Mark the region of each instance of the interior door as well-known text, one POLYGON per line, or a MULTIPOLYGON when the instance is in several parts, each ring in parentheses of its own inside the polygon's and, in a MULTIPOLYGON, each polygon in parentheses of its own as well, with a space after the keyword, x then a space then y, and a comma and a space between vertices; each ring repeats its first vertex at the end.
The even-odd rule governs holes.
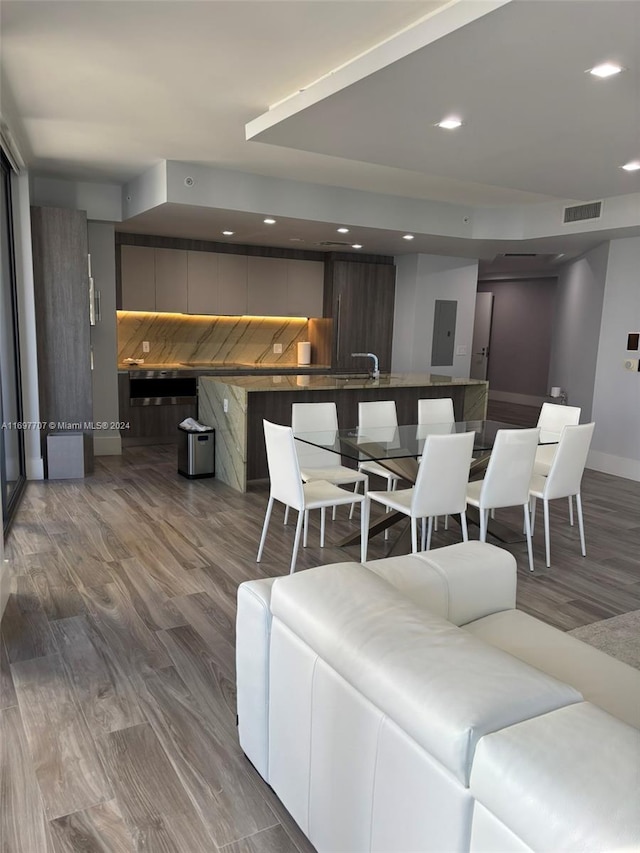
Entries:
POLYGON ((470 378, 483 380, 487 379, 493 304, 493 294, 489 292, 478 292, 476 296, 474 328, 472 342, 472 352, 470 368, 470 378))

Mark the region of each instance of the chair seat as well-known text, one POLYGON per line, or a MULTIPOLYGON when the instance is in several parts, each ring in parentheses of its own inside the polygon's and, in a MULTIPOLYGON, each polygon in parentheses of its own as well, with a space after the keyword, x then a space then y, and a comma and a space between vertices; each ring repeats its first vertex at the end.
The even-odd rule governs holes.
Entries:
POLYGON ((303 482, 308 483, 320 480, 328 481, 338 485, 347 484, 351 484, 357 482, 366 482, 367 475, 347 466, 336 466, 316 468, 301 468, 301 475, 303 482))
POLYGON ((467 487, 467 503, 468 503, 479 508, 480 500, 480 495, 483 483, 483 479, 480 479, 469 483, 467 487))
POLYGON ((364 495, 345 490, 335 485, 324 480, 315 480, 303 484, 304 500, 304 509, 308 510, 337 505, 350 504, 364 501, 364 495))
POLYGON ((531 479, 529 489, 529 493, 537 498, 543 498, 543 493, 546 482, 546 477, 538 473, 534 473, 531 479))
POLYGON ((367 496, 371 499, 381 503, 390 508, 409 514, 414 490, 413 488, 409 488, 393 491, 369 491, 367 496))
POLYGON ((533 472, 543 476, 547 476, 551 467, 556 452, 557 446, 555 445, 543 445, 537 448, 534 464, 533 472))
POLYGON ((378 475, 386 479, 391 479, 398 480, 401 478, 396 474, 395 474, 387 468, 375 461, 371 460, 372 461, 363 461, 359 463, 359 470, 378 475))

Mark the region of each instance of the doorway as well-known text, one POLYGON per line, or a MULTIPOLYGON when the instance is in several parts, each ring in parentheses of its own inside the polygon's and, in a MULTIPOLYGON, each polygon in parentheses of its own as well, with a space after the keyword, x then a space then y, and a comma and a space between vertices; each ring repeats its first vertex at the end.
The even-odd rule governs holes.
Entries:
POLYGON ((476 296, 474 324, 472 342, 472 351, 470 367, 470 377, 474 379, 487 380, 490 349, 490 342, 493 311, 493 292, 478 292, 476 296))

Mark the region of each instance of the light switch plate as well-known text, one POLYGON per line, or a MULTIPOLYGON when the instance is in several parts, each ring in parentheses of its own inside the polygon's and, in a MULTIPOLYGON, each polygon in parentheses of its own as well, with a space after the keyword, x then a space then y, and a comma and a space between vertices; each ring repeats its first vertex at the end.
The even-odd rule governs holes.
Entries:
POLYGON ((150 348, 149 341, 143 341, 142 344, 142 351, 147 354, 150 350, 150 348))
POLYGON ((273 350, 274 354, 282 354, 283 350, 283 347, 282 343, 274 343, 273 346, 273 350))
POLYGON ((624 362, 624 368, 630 371, 636 372, 638 371, 639 359, 626 359, 624 362))

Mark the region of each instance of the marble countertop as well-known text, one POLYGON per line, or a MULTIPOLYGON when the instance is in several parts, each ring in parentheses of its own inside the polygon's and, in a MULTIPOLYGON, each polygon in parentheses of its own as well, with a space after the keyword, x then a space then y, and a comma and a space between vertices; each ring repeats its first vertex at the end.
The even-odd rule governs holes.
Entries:
POLYGON ((487 385, 486 381, 466 378, 454 378, 444 375, 425 373, 395 373, 383 374, 379 379, 373 380, 367 374, 355 374, 333 375, 329 374, 319 375, 300 374, 296 375, 246 375, 201 377, 201 381, 223 383, 252 392, 306 390, 344 390, 384 388, 487 385))
POLYGON ((328 365, 311 365, 302 367, 290 364, 266 363, 256 364, 213 362, 172 363, 154 363, 145 361, 141 364, 127 363, 119 363, 117 369, 119 373, 125 373, 152 370, 182 371, 204 375, 211 374, 231 375, 298 374, 326 374, 330 369, 328 365))

